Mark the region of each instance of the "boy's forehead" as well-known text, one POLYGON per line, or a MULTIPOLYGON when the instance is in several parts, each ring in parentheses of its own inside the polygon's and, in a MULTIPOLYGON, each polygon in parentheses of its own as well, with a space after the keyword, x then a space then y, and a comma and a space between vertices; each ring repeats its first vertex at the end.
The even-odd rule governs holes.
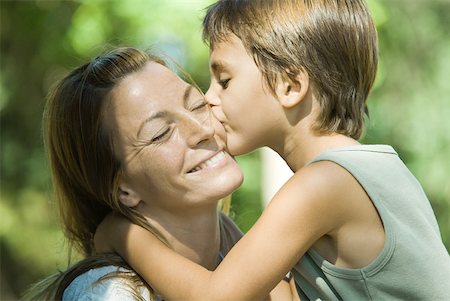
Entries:
POLYGON ((230 62, 228 58, 229 56, 227 49, 221 45, 217 45, 220 47, 215 47, 214 49, 210 51, 210 55, 209 64, 212 71, 216 72, 220 72, 226 69, 232 62, 230 62))
POLYGON ((229 34, 225 39, 216 42, 210 50, 210 68, 215 71, 220 71, 224 69, 228 68, 233 65, 237 58, 248 55, 241 40, 233 34, 229 34))

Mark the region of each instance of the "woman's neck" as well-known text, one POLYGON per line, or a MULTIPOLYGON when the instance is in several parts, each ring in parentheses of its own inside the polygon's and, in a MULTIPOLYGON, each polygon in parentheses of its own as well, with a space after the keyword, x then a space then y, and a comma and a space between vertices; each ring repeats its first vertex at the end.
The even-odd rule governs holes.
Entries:
POLYGON ((150 225, 160 232, 168 242, 170 247, 178 253, 191 260, 211 270, 215 269, 218 263, 220 247, 220 230, 217 207, 212 207, 199 210, 193 213, 174 214, 170 212, 163 213, 159 212, 156 216, 146 216, 150 225))

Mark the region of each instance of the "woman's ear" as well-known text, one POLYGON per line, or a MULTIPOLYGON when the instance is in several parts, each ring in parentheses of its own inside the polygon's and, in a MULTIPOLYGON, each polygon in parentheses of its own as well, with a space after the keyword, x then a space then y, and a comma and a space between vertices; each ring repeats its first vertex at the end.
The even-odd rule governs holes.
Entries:
POLYGON ((291 108, 295 106, 301 102, 306 97, 309 87, 309 77, 306 71, 299 71, 294 81, 288 78, 279 77, 276 89, 276 93, 279 100, 282 106, 286 108, 291 108))
POLYGON ((141 200, 140 196, 130 187, 126 184, 125 183, 121 183, 119 187, 119 200, 124 206, 131 207, 136 207, 139 203, 141 200))

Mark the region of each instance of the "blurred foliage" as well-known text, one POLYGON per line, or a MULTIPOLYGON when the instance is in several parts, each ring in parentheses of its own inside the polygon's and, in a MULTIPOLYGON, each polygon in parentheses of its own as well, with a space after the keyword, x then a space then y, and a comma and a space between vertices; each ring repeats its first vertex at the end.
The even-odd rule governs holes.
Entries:
POLYGON ((372 0, 368 2, 376 22, 379 36, 380 60, 380 69, 375 87, 369 99, 369 109, 371 116, 364 142, 369 143, 385 143, 393 145, 412 172, 422 184, 433 207, 439 223, 443 239, 448 251, 450 247, 450 182, 448 178, 450 174, 450 118, 450 86, 449 82, 450 68, 450 1, 425 1, 421 0, 407 1, 382 1, 372 0))
MULTIPOLYGON (((170 1, 148 0, 31 1, 0 1, 0 67, 1 176, 0 215, 0 253, 1 257, 0 300, 15 300, 29 284, 67 264, 67 249, 60 231, 52 198, 50 178, 41 135, 41 117, 46 94, 49 88, 69 70, 105 49, 105 45, 131 45, 145 48, 152 47, 167 53, 183 66, 204 89, 208 86, 207 49, 200 37, 203 8, 214 1, 208 0, 174 0, 170 1)), ((450 68, 450 2, 446 0, 368 0, 369 4, 378 28, 380 41, 380 68, 377 82, 369 100, 371 114, 364 139, 365 143, 384 143, 393 145, 411 170, 423 185, 436 213, 447 249, 450 249, 450 183, 448 179, 450 168, 450 134, 449 72, 450 68)), ((232 215, 245 232, 261 213, 260 172, 260 159, 258 151, 238 159, 246 177, 244 184, 233 196, 232 215)))

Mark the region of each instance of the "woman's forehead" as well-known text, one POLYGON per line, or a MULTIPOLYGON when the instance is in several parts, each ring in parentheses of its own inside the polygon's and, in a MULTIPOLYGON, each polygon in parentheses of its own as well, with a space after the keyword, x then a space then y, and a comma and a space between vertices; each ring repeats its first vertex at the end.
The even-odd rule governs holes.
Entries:
POLYGON ((115 106, 119 106, 124 105, 128 107, 135 105, 141 106, 143 102, 150 102, 154 103, 163 102, 167 102, 173 99, 182 98, 186 90, 189 85, 181 79, 172 71, 166 67, 157 63, 150 62, 141 70, 131 74, 122 79, 112 91, 112 99, 115 106))
POLYGON ((168 68, 158 63, 152 62, 148 62, 142 69, 127 76, 119 83, 118 87, 124 87, 128 89, 141 87, 139 88, 151 87, 151 90, 156 93, 161 91, 165 91, 167 86, 168 87, 174 88, 178 87, 179 88, 187 84, 177 76, 178 75, 168 68))
POLYGON ((147 120, 151 120, 158 117, 158 119, 163 112, 165 116, 182 108, 188 107, 191 100, 202 96, 199 91, 181 79, 171 70, 157 63, 148 63, 143 69, 128 76, 121 81, 112 91, 110 104, 105 110, 106 122, 109 126, 127 131, 129 130, 134 131, 137 123, 141 124, 147 120))

